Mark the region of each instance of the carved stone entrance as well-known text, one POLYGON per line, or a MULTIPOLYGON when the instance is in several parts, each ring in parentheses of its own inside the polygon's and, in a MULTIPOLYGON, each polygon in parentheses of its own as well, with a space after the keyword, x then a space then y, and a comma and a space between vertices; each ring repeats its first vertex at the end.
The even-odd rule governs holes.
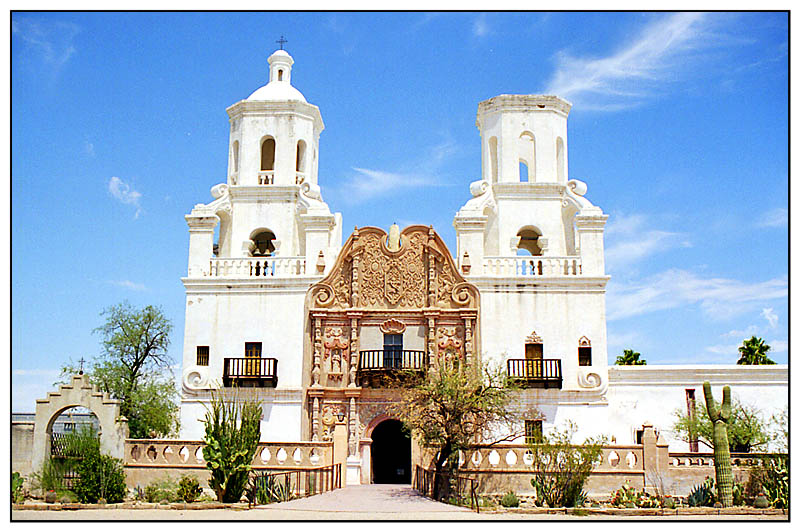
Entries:
POLYGON ((58 391, 48 393, 47 398, 36 400, 36 408, 33 443, 32 470, 37 472, 50 454, 51 437, 53 425, 58 416, 67 409, 79 406, 87 408, 95 414, 100 425, 99 437, 101 451, 117 458, 124 459, 124 444, 129 435, 127 420, 120 415, 120 401, 112 399, 92 386, 87 375, 74 375, 70 384, 60 386, 58 391))
POLYGON ((387 419, 376 426, 372 433, 371 457, 373 483, 380 484, 406 484, 411 482, 411 442, 410 435, 403 431, 402 423, 394 419, 387 419))

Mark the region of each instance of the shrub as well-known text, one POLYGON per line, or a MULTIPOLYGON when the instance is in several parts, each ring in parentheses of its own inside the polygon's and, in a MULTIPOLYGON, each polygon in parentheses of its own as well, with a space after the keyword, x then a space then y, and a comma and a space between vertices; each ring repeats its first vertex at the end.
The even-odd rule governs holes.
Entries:
POLYGON ((166 477, 161 479, 152 481, 145 487, 144 494, 144 499, 148 502, 152 503, 159 502, 166 500, 170 502, 176 502, 180 500, 179 493, 179 488, 175 481, 170 477, 166 477))
POLYGON ((695 487, 687 498, 687 503, 690 507, 711 506, 714 504, 715 499, 714 484, 714 480, 707 476, 705 482, 695 487))
POLYGON ((24 494, 23 490, 24 478, 17 472, 13 472, 11 480, 11 497, 12 503, 20 504, 20 503, 24 502, 24 494))
POLYGON ((277 502, 285 502, 293 499, 293 492, 290 478, 287 476, 282 476, 271 474, 255 475, 251 478, 246 490, 246 496, 249 503, 262 505, 277 502))
POLYGON ((502 497, 500 502, 501 506, 508 508, 514 508, 519 507, 520 503, 518 496, 511 490, 502 497))
POLYGON ((193 476, 189 475, 185 475, 180 478, 177 491, 178 498, 188 503, 192 503, 203 493, 198 480, 193 476))
POLYGON ((541 442, 530 446, 532 452, 534 477, 530 482, 536 491, 537 502, 543 502, 552 507, 574 507, 580 500, 583 487, 597 460, 601 457, 604 438, 594 439, 586 439, 582 445, 572 445, 571 440, 577 428, 573 423, 568 423, 567 428, 542 437, 541 442))
POLYGON ((73 492, 69 491, 65 491, 59 498, 59 502, 63 504, 67 504, 74 503, 78 501, 77 495, 73 492))
POLYGON ((253 459, 260 437, 261 406, 257 402, 240 400, 238 394, 226 402, 220 393, 212 392, 211 405, 205 415, 205 432, 203 453, 207 467, 211 472, 209 486, 215 493, 220 502, 230 503, 239 502, 247 485, 253 459))
POLYGON ((122 502, 126 492, 124 467, 121 460, 102 454, 98 451, 83 457, 78 467, 79 480, 75 483, 74 489, 79 501, 83 503, 94 503, 102 497, 111 503, 122 502))
POLYGON ((789 486, 789 465, 787 456, 774 456, 765 460, 762 466, 765 472, 762 482, 763 491, 771 506, 778 508, 788 508, 789 486))
POLYGON ((661 507, 659 496, 647 494, 644 490, 638 491, 626 482, 612 494, 611 504, 618 507, 629 507, 652 508, 661 507))
POLYGON ((41 491, 43 495, 51 491, 60 491, 65 488, 63 479, 67 466, 63 461, 55 459, 46 459, 40 470, 32 474, 32 485, 33 489, 41 491))

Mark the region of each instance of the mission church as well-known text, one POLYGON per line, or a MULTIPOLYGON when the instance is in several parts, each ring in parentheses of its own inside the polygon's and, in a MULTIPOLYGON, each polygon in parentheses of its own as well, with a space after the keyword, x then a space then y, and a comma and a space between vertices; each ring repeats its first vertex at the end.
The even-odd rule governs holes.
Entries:
POLYGON ((481 179, 470 184, 465 203, 455 215, 456 247, 453 255, 432 226, 357 227, 343 242, 342 217, 325 203, 319 185, 319 142, 324 126, 320 111, 292 85, 293 58, 282 48, 269 57, 269 82, 227 109, 230 125, 227 180, 211 188, 212 202, 196 205, 186 217, 189 233, 185 328, 182 369, 181 439, 200 440, 204 436, 202 420, 213 389, 239 387, 263 405, 262 436, 270 441, 328 440, 337 421, 345 421, 348 433, 347 483, 409 481, 411 444, 387 406, 398 396, 387 376, 399 370, 424 372, 440 356, 497 362, 524 386, 519 400, 543 413, 540 419, 520 420, 528 433, 575 421, 579 437, 606 434, 618 443, 639 443, 644 423, 652 424, 671 449, 688 450, 693 444, 674 440, 669 433, 674 409, 692 407, 706 379, 716 388, 729 383, 740 398, 781 407, 788 401, 787 367, 685 366, 608 366, 605 296, 609 276, 605 274, 603 236, 608 216, 586 198, 587 184, 569 177, 567 125, 571 104, 557 96, 501 95, 479 103, 476 123, 481 139, 481 179))

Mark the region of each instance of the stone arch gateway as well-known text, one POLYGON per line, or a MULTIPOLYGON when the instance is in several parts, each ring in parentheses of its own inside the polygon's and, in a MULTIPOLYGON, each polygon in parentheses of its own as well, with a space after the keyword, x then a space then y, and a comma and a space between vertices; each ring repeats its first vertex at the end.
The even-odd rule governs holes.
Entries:
POLYGON ((57 392, 48 392, 46 399, 37 399, 35 418, 33 442, 32 471, 38 471, 50 454, 51 436, 53 424, 60 414, 70 408, 78 406, 90 409, 97 417, 100 427, 100 445, 101 451, 116 458, 123 459, 125 441, 129 435, 127 419, 121 416, 120 409, 121 402, 100 391, 91 384, 87 375, 73 375, 71 382, 60 386, 57 392))

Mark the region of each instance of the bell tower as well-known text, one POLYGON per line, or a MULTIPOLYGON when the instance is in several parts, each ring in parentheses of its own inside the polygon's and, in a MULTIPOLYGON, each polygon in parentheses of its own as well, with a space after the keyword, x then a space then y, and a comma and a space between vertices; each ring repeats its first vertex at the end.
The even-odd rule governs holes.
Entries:
POLYGON ((307 102, 304 95, 291 84, 294 61, 288 52, 280 48, 268 57, 268 83, 227 109, 230 125, 227 181, 211 189, 215 200, 207 205, 198 205, 187 218, 192 236, 190 248, 190 275, 205 274, 204 266, 211 258, 288 257, 306 262, 303 271, 309 275, 317 274, 318 265, 332 264, 341 245, 341 217, 339 213, 333 214, 323 200, 318 182, 318 164, 319 140, 324 124, 318 107, 307 102), (208 215, 214 215, 219 222, 219 239, 213 251, 208 244, 212 237, 206 235, 215 225, 208 215))

